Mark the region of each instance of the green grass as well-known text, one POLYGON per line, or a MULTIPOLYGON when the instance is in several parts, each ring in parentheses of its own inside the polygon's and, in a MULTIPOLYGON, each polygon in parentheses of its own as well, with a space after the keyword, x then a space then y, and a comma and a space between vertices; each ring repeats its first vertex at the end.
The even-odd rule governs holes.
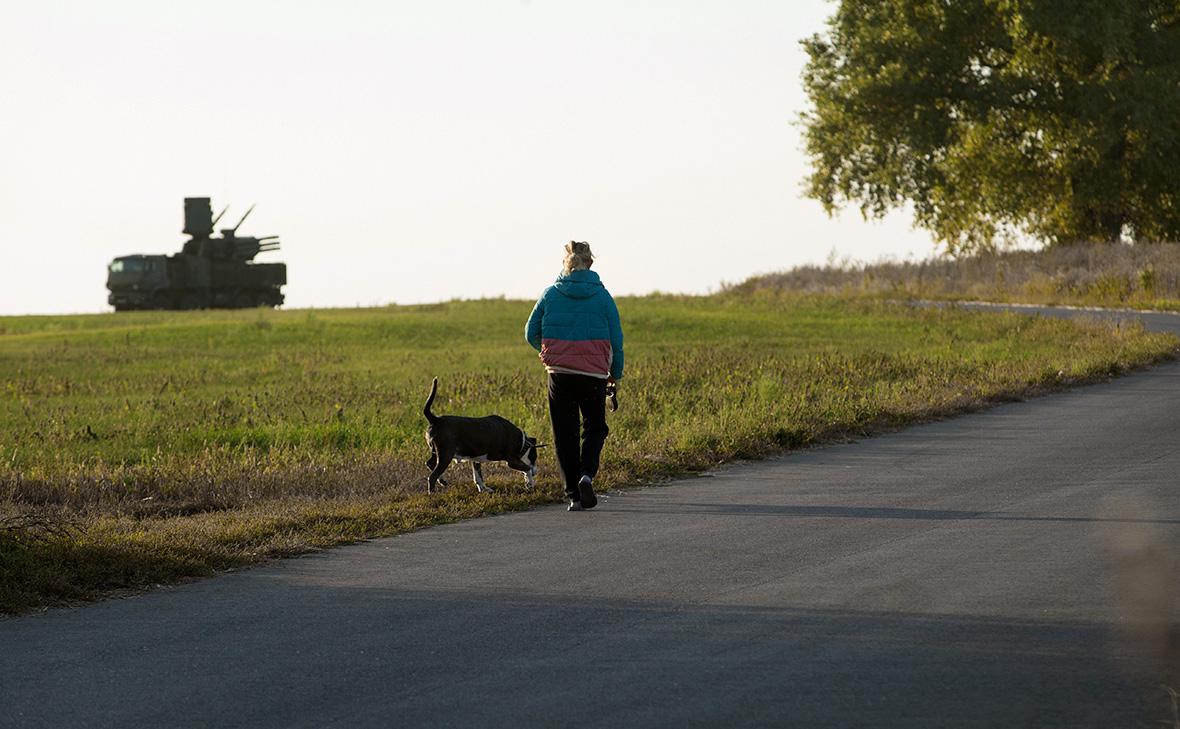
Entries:
MULTIPOLYGON (((125 314, 88 316, 0 318, 0 611, 9 612, 188 578, 277 556, 552 501, 560 495, 552 453, 545 450, 538 491, 526 492, 519 475, 500 465, 484 469, 495 495, 476 495, 465 466, 454 466, 451 491, 426 496, 422 407, 432 376, 440 377, 437 413, 475 415, 497 412, 548 441, 543 369, 521 337, 530 302, 490 300, 380 309, 125 314)), ((917 310, 873 302, 763 295, 629 298, 619 302, 627 337, 628 367, 598 483, 607 488, 657 480, 730 461, 874 432, 1108 376, 1176 354, 1176 340, 1136 329, 952 310, 917 310)))

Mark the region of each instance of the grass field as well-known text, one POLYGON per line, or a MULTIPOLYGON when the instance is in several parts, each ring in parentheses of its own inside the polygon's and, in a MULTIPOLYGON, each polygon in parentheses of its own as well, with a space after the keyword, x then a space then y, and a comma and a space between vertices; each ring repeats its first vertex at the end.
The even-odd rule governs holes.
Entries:
MULTIPOLYGON (((560 496, 552 452, 544 450, 538 492, 525 492, 520 475, 496 464, 484 469, 495 494, 476 495, 466 466, 453 466, 450 490, 426 496, 422 406, 433 376, 440 378, 437 414, 500 414, 549 441, 543 370, 522 337, 531 302, 491 300, 382 309, 155 313, 0 319, 0 611, 9 612, 203 575, 272 557, 555 500, 560 496)), ((1106 376, 1176 354, 1176 340, 1135 329, 951 310, 916 310, 880 303, 769 295, 619 299, 627 343, 628 367, 598 483, 607 488, 652 481, 736 459, 870 433, 1106 376)))
POLYGON ((806 266, 755 277, 733 287, 736 292, 770 291, 893 299, 973 300, 1180 311, 1180 244, 1138 244, 1080 243, 1037 250, 1004 251, 957 258, 944 257, 930 260, 865 264, 835 260, 824 266, 806 266))

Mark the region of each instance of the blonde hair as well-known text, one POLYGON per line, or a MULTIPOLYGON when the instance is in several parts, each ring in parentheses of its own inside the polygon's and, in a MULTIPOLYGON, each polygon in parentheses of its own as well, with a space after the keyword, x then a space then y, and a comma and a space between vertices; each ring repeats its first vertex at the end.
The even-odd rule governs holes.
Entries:
POLYGON ((563 273, 568 275, 574 271, 581 270, 585 270, 590 268, 594 259, 589 244, 586 242, 570 241, 565 247, 565 254, 563 264, 563 273))

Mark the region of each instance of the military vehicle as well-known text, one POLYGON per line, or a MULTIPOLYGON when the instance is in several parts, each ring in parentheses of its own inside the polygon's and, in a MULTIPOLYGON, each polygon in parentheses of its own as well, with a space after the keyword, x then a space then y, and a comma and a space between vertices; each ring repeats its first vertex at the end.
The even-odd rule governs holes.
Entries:
POLYGON ((272 307, 281 305, 285 299, 280 287, 286 284, 286 265, 282 263, 254 263, 253 258, 260 253, 279 249, 278 236, 250 237, 237 236, 237 231, 253 209, 249 208, 234 227, 221 229, 220 236, 214 235, 214 228, 228 208, 214 218, 209 198, 185 198, 185 226, 182 232, 190 236, 179 253, 171 255, 131 255, 115 258, 109 266, 107 284, 110 293, 108 301, 117 311, 138 310, 272 307))

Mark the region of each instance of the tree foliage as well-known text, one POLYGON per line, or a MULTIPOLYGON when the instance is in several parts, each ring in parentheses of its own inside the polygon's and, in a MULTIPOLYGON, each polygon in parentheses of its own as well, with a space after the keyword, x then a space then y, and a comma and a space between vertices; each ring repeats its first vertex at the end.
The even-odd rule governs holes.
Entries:
POLYGON ((830 211, 846 203, 858 204, 866 216, 880 216, 892 208, 912 204, 917 224, 932 231, 952 252, 988 248, 1018 233, 1052 244, 1089 240, 1180 240, 1180 3, 1155 0, 842 0, 826 31, 802 42, 810 57, 803 79, 813 107, 803 115, 807 149, 814 166, 807 191, 830 211))

